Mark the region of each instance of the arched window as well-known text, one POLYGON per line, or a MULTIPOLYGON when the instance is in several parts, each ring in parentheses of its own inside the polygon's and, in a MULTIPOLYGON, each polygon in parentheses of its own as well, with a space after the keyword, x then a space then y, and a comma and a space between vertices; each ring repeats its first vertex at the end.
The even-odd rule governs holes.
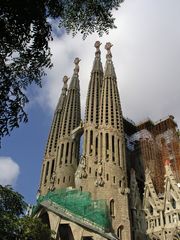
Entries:
POLYGON ((117 235, 120 240, 124 239, 122 237, 122 235, 124 227, 123 225, 120 225, 117 230, 117 235))
POLYGON ((113 218, 115 215, 115 211, 114 204, 115 206, 114 202, 114 199, 111 199, 110 202, 110 214, 113 218))

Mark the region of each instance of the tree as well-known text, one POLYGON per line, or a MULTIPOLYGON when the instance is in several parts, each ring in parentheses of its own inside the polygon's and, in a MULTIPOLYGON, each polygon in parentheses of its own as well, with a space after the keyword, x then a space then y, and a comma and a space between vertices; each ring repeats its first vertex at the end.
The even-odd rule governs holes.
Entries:
POLYGON ((27 216, 23 215, 27 205, 24 201, 22 195, 16 192, 9 186, 4 187, 0 185, 0 235, 0 239, 7 240, 11 239, 12 240, 48 240, 52 239, 51 236, 51 232, 47 225, 43 224, 40 219, 34 218, 27 216))
POLYGON ((26 93, 28 86, 34 83, 40 86, 42 77, 45 73, 45 68, 52 68, 51 55, 48 43, 52 38, 52 26, 49 19, 54 19, 59 23, 59 27, 66 30, 69 34, 71 31, 73 36, 78 32, 82 33, 83 38, 96 31, 101 35, 105 32, 107 33, 110 29, 115 28, 114 19, 112 16, 112 11, 115 7, 117 9, 123 0, 37 0, 3 0, 0 5, 0 78, 0 139, 4 136, 9 134, 12 129, 19 126, 20 122, 27 122, 28 118, 24 108, 28 100, 26 93))

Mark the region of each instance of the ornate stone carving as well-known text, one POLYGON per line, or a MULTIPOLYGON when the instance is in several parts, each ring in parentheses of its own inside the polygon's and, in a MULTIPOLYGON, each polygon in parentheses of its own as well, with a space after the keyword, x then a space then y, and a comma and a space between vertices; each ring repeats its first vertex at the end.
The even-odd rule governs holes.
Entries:
POLYGON ((107 42, 105 46, 105 48, 107 51, 106 58, 107 60, 112 59, 111 47, 114 46, 109 42, 107 42))
POLYGON ((94 46, 96 49, 95 55, 96 57, 100 57, 100 53, 101 53, 100 49, 100 45, 101 45, 100 41, 96 41, 94 45, 94 46))
POLYGON ((74 61, 75 66, 74 71, 75 74, 78 74, 79 72, 79 63, 81 60, 81 58, 80 60, 77 56, 74 61))

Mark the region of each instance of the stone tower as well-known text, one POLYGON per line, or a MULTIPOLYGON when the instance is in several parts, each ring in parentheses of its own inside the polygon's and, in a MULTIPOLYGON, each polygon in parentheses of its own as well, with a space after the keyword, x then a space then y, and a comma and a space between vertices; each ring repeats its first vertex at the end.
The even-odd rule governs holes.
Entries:
POLYGON ((87 191, 91 192, 93 199, 97 200, 101 199, 105 199, 109 208, 112 221, 112 227, 114 232, 119 238, 130 239, 130 226, 129 215, 128 194, 125 152, 125 147, 123 125, 123 119, 122 115, 119 95, 117 85, 116 76, 112 60, 112 55, 110 50, 112 46, 111 43, 107 43, 105 47, 107 51, 105 69, 103 77, 102 65, 100 58, 99 42, 96 42, 95 46, 97 50, 96 51, 95 58, 91 75, 86 105, 86 112, 84 128, 84 154, 81 160, 78 173, 76 176, 77 187, 87 191))
POLYGON ((94 193, 95 189, 95 185, 96 177, 95 173, 97 172, 98 147, 98 134, 99 116, 99 112, 100 96, 103 78, 103 69, 101 61, 100 43, 98 40, 94 45, 96 49, 95 57, 91 73, 91 76, 88 89, 88 93, 86 101, 86 107, 84 125, 84 136, 83 155, 81 159, 80 169, 80 173, 76 176, 76 187, 80 188, 81 190, 85 190, 94 193))
POLYGON ((74 175, 77 168, 78 163, 79 159, 79 150, 80 140, 79 138, 73 139, 71 135, 72 130, 76 128, 80 125, 81 116, 80 103, 80 98, 79 75, 78 77, 80 59, 77 57, 74 61, 75 65, 74 72, 67 92, 67 84, 68 78, 66 75, 63 80, 64 84, 60 98, 55 112, 53 121, 49 136, 48 142, 44 159, 41 177, 40 190, 40 194, 44 195, 50 190, 68 187, 70 186, 75 187, 74 175))
POLYGON ((59 136, 60 124, 63 112, 65 102, 66 102, 67 85, 68 77, 64 75, 63 82, 64 84, 62 90, 56 109, 54 115, 49 135, 46 147, 45 154, 42 166, 42 169, 40 183, 39 194, 43 195, 44 194, 49 190, 50 182, 51 179, 53 174, 54 169, 54 165, 57 152, 57 148, 59 136))
POLYGON ((127 119, 123 118, 117 83, 117 79, 112 59, 111 48, 113 44, 107 43, 105 47, 107 51, 104 72, 101 61, 100 42, 96 41, 95 46, 96 50, 88 90, 84 124, 81 120, 80 107, 79 68, 80 59, 76 57, 74 72, 68 89, 67 85, 68 77, 63 78, 64 84, 60 98, 56 108, 49 136, 43 163, 38 200, 38 206, 34 211, 37 217, 41 218, 55 233, 56 240, 142 240, 146 239, 157 240, 180 240, 180 209, 179 156, 179 137, 176 124, 171 116, 155 124, 150 119, 137 125, 127 119), (80 136, 84 131, 83 153, 81 159, 79 155, 80 136), (161 175, 159 166, 161 166, 161 175))
POLYGON ((128 198, 127 177, 126 166, 124 134, 123 125, 123 119, 120 102, 115 71, 113 66, 111 50, 112 44, 107 42, 105 47, 107 51, 106 57, 106 61, 103 80, 100 103, 100 113, 98 131, 98 153, 97 172, 96 187, 94 195, 96 199, 106 199, 108 203, 112 220, 112 224, 114 232, 121 239, 131 239, 130 230, 129 211, 128 198))

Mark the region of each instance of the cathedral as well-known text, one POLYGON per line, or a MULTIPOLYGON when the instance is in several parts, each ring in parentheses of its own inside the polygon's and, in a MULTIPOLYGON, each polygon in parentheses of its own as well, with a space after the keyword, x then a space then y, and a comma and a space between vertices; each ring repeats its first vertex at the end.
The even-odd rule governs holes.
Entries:
POLYGON ((117 79, 111 53, 112 44, 108 42, 105 46, 107 52, 105 67, 102 66, 100 46, 101 44, 98 40, 94 45, 96 50, 88 87, 85 112, 85 116, 82 121, 81 116, 79 71, 80 59, 74 58, 74 71, 71 79, 64 75, 62 89, 54 115, 42 164, 42 169, 36 205, 33 210, 34 216, 42 219, 53 231, 55 240, 101 240, 105 239, 114 240, 176 240, 180 239, 180 147, 178 127, 172 115, 155 122, 150 119, 145 120, 138 124, 124 117, 122 113, 119 93, 117 85, 117 79), (83 150, 80 156, 80 149, 83 150))

